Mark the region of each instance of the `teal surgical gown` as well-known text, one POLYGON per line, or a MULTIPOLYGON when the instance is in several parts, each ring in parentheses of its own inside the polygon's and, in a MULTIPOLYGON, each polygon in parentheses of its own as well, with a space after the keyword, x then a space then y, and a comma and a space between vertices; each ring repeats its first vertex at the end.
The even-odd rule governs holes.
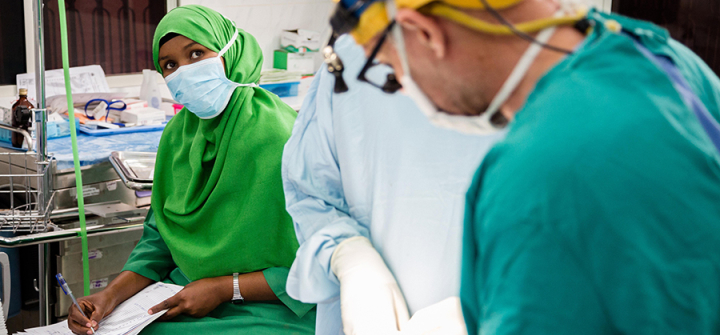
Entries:
POLYGON ((288 276, 287 291, 291 297, 304 302, 318 304, 316 335, 336 335, 342 332, 338 281, 330 268, 330 258, 337 245, 349 237, 368 236, 398 281, 411 313, 449 297, 459 295, 462 240, 462 219, 464 211, 464 196, 474 171, 485 154, 501 135, 480 137, 464 135, 432 126, 410 99, 399 94, 389 95, 370 85, 355 80, 365 60, 362 49, 347 35, 337 41, 335 47, 345 65, 344 77, 350 89, 347 93, 333 94, 334 77, 323 67, 314 80, 298 116, 292 134, 284 149, 282 170, 288 211, 293 219, 300 246, 288 276))
POLYGON ((470 334, 554 334, 690 334, 720 334, 720 156, 691 109, 686 106, 667 75, 640 52, 634 38, 654 54, 669 58, 716 121, 720 115, 720 80, 696 55, 669 37, 667 32, 646 22, 590 12, 596 27, 573 54, 565 58, 541 79, 510 126, 507 137, 490 151, 477 173, 467 197, 461 293, 464 314, 470 334), (602 22, 609 17, 621 23, 627 33, 614 33, 605 29, 602 22))

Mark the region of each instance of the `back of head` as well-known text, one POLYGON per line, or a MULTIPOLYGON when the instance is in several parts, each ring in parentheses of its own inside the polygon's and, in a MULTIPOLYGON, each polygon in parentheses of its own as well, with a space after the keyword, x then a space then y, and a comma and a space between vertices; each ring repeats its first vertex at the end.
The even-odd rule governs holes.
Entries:
MULTIPOLYGON (((351 33, 358 44, 364 44, 374 36, 381 32, 389 22, 386 6, 388 2, 383 0, 369 1, 360 6, 361 1, 355 0, 342 0, 341 4, 344 8, 351 9, 354 15, 358 21, 351 33)), ((428 12, 430 8, 438 5, 461 9, 487 10, 486 4, 494 9, 500 10, 512 7, 524 1, 525 0, 398 0, 393 3, 398 9, 403 8, 413 9, 428 12)))

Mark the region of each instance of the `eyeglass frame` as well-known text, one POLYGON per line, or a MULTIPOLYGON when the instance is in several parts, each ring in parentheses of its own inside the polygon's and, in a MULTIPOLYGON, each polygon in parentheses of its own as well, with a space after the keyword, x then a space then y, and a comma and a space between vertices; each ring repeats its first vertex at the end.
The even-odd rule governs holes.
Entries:
POLYGON ((397 79, 394 72, 388 74, 386 82, 381 86, 372 82, 367 79, 366 75, 370 68, 377 65, 374 61, 382 46, 385 42, 393 27, 397 23, 393 19, 382 32, 382 34, 363 67, 358 75, 357 80, 366 83, 383 91, 383 92, 391 94, 396 92, 402 88, 402 86, 397 79))

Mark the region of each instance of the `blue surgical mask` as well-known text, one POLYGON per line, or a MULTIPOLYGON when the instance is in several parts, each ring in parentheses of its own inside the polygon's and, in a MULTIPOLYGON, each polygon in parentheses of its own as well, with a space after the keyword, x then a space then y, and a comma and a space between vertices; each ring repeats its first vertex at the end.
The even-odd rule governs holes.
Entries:
POLYGON ((258 86, 254 84, 238 84, 227 78, 221 57, 235 41, 239 34, 237 29, 228 44, 219 52, 217 57, 209 58, 192 64, 181 66, 173 73, 165 78, 167 85, 176 101, 182 104, 190 111, 202 119, 211 119, 222 113, 229 103, 235 88, 242 86, 258 86))

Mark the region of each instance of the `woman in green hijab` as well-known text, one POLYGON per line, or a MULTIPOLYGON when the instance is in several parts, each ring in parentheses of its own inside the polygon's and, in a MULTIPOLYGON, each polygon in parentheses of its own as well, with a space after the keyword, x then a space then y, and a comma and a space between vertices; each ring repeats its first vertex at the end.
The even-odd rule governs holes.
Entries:
POLYGON ((156 68, 165 78, 174 97, 186 107, 168 123, 162 136, 157 156, 152 197, 152 208, 146 220, 143 235, 120 275, 101 292, 78 300, 89 319, 85 318, 74 308, 69 309, 69 324, 74 333, 85 334, 119 304, 154 282, 163 281, 185 286, 177 295, 152 308, 149 313, 169 310, 161 319, 180 322, 155 322, 143 330, 143 334, 314 334, 315 307, 292 300, 285 292, 285 282, 298 246, 291 219, 285 210, 280 168, 283 146, 290 135, 296 113, 275 95, 257 87, 263 60, 261 50, 255 39, 217 12, 201 6, 183 6, 170 11, 158 25, 153 42, 153 55, 156 68))

